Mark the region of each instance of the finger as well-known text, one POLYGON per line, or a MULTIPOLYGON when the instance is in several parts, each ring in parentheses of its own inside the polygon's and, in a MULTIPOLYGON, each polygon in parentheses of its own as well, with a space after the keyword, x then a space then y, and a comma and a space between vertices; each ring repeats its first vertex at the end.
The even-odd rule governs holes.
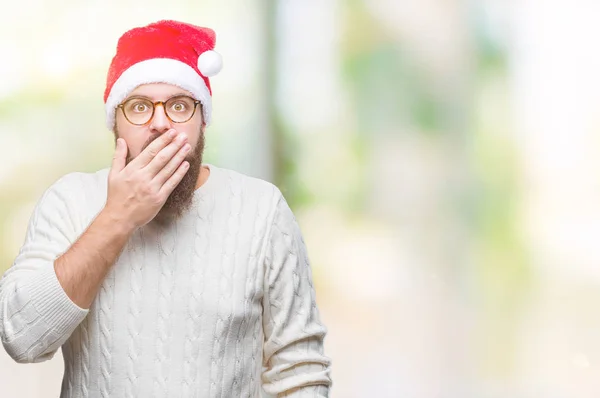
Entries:
POLYGON ((179 134, 176 139, 172 141, 169 145, 161 150, 144 168, 151 176, 153 179, 167 164, 178 152, 181 148, 186 143, 187 139, 186 134, 179 134))
POLYGON ((138 168, 144 167, 150 163, 155 156, 173 140, 177 133, 174 129, 171 129, 150 143, 131 163, 133 165, 138 168))
POLYGON ((163 197, 167 198, 175 188, 180 182, 188 170, 189 168, 189 162, 184 161, 171 176, 163 185, 159 190, 159 194, 163 197))
POLYGON ((126 163, 126 159, 128 151, 127 144, 123 138, 117 138, 116 146, 112 161, 111 172, 119 172, 124 169, 126 163))
POLYGON ((155 177, 153 181, 155 183, 160 187, 168 180, 181 164, 185 159, 191 148, 191 144, 185 144, 169 161, 158 173, 155 177))

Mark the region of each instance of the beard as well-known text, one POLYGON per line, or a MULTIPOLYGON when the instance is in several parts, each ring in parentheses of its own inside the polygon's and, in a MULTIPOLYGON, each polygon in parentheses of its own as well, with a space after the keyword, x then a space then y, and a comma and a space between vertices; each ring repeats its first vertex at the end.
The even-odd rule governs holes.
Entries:
MULTIPOLYGON (((205 141, 203 129, 201 128, 197 144, 185 159, 190 165, 182 179, 168 197, 166 201, 155 217, 151 222, 163 226, 165 226, 179 219, 191 206, 199 175, 201 170, 205 141)), ((142 151, 152 142, 161 135, 154 135, 148 139, 142 147, 142 151)), ((128 153, 126 163, 128 164, 133 158, 128 153)))

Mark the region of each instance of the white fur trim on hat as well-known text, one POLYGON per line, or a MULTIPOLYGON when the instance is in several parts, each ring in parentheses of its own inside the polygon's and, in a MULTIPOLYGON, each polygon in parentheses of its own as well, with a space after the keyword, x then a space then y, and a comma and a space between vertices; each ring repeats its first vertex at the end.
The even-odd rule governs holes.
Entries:
POLYGON ((143 61, 133 65, 123 72, 114 84, 107 99, 105 106, 106 118, 106 124, 109 130, 113 129, 115 121, 116 107, 137 87, 143 84, 154 83, 166 83, 174 85, 188 91, 198 100, 202 102, 204 121, 208 126, 211 120, 212 102, 210 93, 203 79, 193 68, 186 64, 177 60, 164 58, 158 58, 143 61))

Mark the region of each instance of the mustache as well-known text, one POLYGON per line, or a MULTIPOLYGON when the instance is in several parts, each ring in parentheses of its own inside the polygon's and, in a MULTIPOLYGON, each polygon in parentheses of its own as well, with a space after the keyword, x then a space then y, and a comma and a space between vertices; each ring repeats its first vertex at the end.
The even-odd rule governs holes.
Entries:
POLYGON ((150 136, 143 145, 142 148, 142 150, 146 149, 154 140, 158 139, 161 135, 162 134, 157 134, 150 136))
POLYGON ((154 135, 149 137, 146 141, 142 146, 141 151, 145 150, 154 140, 158 139, 161 135, 160 134, 156 134, 154 135))

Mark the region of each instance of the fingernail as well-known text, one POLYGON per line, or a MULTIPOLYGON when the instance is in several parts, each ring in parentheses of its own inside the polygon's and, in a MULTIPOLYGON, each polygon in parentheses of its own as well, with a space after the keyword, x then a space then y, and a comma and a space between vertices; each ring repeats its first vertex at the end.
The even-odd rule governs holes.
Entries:
POLYGON ((175 130, 171 130, 169 133, 169 137, 172 138, 176 136, 177 132, 175 130))

